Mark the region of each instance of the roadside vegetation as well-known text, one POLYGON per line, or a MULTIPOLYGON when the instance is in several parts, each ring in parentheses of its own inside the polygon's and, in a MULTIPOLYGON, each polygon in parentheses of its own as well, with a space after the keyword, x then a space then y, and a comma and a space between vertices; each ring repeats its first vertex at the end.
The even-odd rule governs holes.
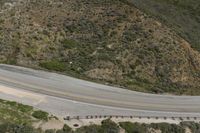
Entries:
POLYGON ((16 103, 17 102, 12 102, 1 100, 0 101, 0 122, 12 122, 18 124, 22 124, 27 123, 25 124, 29 124, 34 120, 31 117, 32 111, 33 113, 33 108, 29 106, 24 105, 16 103))
POLYGON ((47 121, 48 119, 49 114, 46 112, 39 110, 35 111, 32 113, 32 116, 38 119, 47 121))
POLYGON ((43 133, 40 129, 36 129, 29 125, 25 125, 10 123, 2 123, 4 124, 0 124, 0 129, 1 133, 43 133))
POLYGON ((119 124, 121 125, 116 124, 109 120, 104 120, 103 122, 102 120, 102 125, 93 125, 81 127, 74 131, 69 126, 65 125, 64 126, 63 128, 58 130, 54 129, 49 129, 45 131, 43 131, 40 129, 36 129, 30 126, 26 125, 20 125, 8 123, 0 124, 0 129, 2 133, 8 133, 6 132, 13 133, 120 133, 120 131, 125 130, 125 133, 157 133, 155 132, 164 133, 188 133, 185 131, 188 131, 192 133, 199 133, 200 129, 199 126, 200 128, 199 124, 191 122, 184 122, 179 125, 163 123, 154 124, 156 123, 150 124, 144 124, 125 122, 119 124))
POLYGON ((79 128, 75 133, 91 133, 89 132, 98 133, 119 133, 120 128, 119 127, 118 125, 109 119, 102 121, 102 122, 100 126, 96 125, 87 126, 79 128))
POLYGON ((161 123, 144 124, 138 123, 124 122, 116 123, 114 122, 110 119, 103 120, 100 125, 98 125, 92 124, 88 126, 84 126, 74 130, 72 128, 65 124, 62 129, 49 129, 45 131, 41 129, 37 129, 33 127, 33 123, 42 121, 47 122, 50 118, 48 114, 48 113, 42 111, 34 110, 33 107, 13 102, 2 100, 0 100, 0 132, 3 133, 120 133, 123 129, 127 133, 153 133, 157 132, 164 133, 186 133, 186 131, 191 131, 191 133, 199 133, 200 131, 200 124, 192 122, 182 122, 178 125, 175 124, 161 123))
POLYGON ((46 61, 42 62, 41 61, 39 65, 44 68, 52 71, 57 71, 62 72, 66 70, 66 65, 64 63, 57 60, 52 60, 50 61, 46 61))
POLYGON ((36 132, 31 132, 35 130, 32 126, 33 123, 45 120, 45 121, 48 120, 48 113, 38 110, 34 110, 33 107, 10 101, 0 100, 0 132, 3 133, 34 133, 36 132))
POLYGON ((162 123, 143 124, 137 123, 126 122, 123 122, 119 123, 120 127, 123 127, 121 128, 125 129, 126 133, 154 133, 158 132, 163 133, 185 133, 187 132, 196 133, 200 132, 200 125, 196 123, 192 122, 182 122, 178 125, 174 124, 162 123))
POLYGON ((42 1, 36 0, 34 1, 24 0, 14 6, 10 6, 2 3, 0 10, 8 10, 5 12, 1 13, 0 22, 0 63, 12 64, 58 72, 64 74, 92 81, 118 86, 132 90, 144 92, 157 93, 168 93, 180 95, 200 95, 200 53, 197 51, 199 46, 199 16, 198 1, 192 0, 191 3, 187 0, 179 1, 165 0, 133 0, 133 4, 130 4, 128 0, 75 0, 71 1, 55 0, 42 1), (185 4, 189 3, 187 8, 185 4), (140 9, 138 10, 135 5, 140 9))
POLYGON ((35 121, 38 121, 43 120, 47 121, 49 117, 49 114, 46 112, 39 110, 34 110, 33 107, 14 102, 2 100, 0 98, 0 123, 3 122, 12 122, 16 124, 30 124, 35 121))

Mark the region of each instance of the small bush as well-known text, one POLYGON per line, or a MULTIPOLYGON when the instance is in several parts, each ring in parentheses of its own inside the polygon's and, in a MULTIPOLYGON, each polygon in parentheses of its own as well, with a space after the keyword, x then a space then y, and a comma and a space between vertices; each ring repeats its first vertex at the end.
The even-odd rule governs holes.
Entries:
POLYGON ((76 41, 68 39, 66 39, 61 43, 63 43, 63 47, 67 49, 73 49, 73 48, 77 47, 78 43, 76 41))
POLYGON ((109 119, 102 121, 102 125, 101 126, 99 125, 95 125, 85 126, 78 129, 77 130, 75 133, 119 133, 119 126, 115 123, 109 119))
POLYGON ((114 122, 109 119, 102 121, 102 125, 101 128, 102 133, 118 133, 119 131, 119 126, 114 122))
POLYGON ((18 109, 22 112, 29 112, 33 110, 33 107, 31 106, 20 104, 18 104, 18 109))
POLYGON ((65 63, 55 60, 53 60, 51 61, 41 62, 39 65, 44 68, 50 70, 58 71, 62 72, 66 70, 66 66, 65 63))
POLYGON ((147 125, 138 123, 125 122, 121 122, 120 125, 123 129, 125 129, 127 133, 145 133, 149 130, 148 129, 147 125))
MULTIPOLYGON (((67 125, 65 124, 63 127, 63 129, 57 130, 56 133, 73 133, 72 129, 67 125)), ((52 131, 52 133, 53 133, 53 132, 52 131)))
POLYGON ((49 129, 44 132, 46 133, 56 133, 56 130, 52 129, 49 129))
POLYGON ((32 127, 28 125, 21 125, 9 123, 3 123, 5 124, 1 124, 0 127, 0 132, 3 133, 42 133, 41 130, 35 129, 32 127))
POLYGON ((126 122, 121 122, 120 125, 127 133, 147 133, 149 130, 150 129, 160 130, 162 133, 185 133, 185 128, 183 126, 174 124, 163 123, 159 123, 145 124, 136 123, 126 122))
POLYGON ((17 60, 15 59, 10 59, 6 61, 6 63, 12 65, 16 65, 17 64, 17 60))
POLYGON ((34 111, 32 115, 34 117, 41 120, 46 120, 47 122, 48 118, 48 113, 43 111, 34 111))

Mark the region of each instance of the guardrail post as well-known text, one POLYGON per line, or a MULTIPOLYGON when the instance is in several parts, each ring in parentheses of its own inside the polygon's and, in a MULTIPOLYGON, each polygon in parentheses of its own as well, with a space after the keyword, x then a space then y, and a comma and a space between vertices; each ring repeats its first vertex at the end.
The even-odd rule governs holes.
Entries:
POLYGON ((81 118, 78 116, 75 118, 78 120, 81 118))
POLYGON ((64 120, 70 120, 70 116, 66 116, 65 118, 64 116, 64 120))

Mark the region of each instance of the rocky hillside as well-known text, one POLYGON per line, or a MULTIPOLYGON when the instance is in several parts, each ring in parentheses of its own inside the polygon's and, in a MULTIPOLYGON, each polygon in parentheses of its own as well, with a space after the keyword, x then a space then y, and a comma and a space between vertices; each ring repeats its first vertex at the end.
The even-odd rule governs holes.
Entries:
POLYGON ((125 87, 129 89, 146 92, 159 93, 188 94, 195 95, 200 94, 200 54, 191 48, 189 43, 179 36, 166 26, 137 9, 123 0, 20 0, 5 0, 1 2, 0 21, 0 62, 5 63, 14 64, 36 68, 43 68, 60 72, 80 78, 125 87))

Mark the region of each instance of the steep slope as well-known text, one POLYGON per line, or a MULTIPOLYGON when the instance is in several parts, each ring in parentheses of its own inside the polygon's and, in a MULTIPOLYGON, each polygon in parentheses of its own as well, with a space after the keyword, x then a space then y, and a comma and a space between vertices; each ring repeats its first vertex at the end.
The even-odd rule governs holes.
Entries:
POLYGON ((167 27, 150 17, 140 11, 133 6, 121 0, 47 0, 43 1, 39 0, 24 0, 14 4, 0 7, 5 10, 0 15, 0 62, 5 63, 14 64, 37 68, 45 68, 78 77, 100 82, 106 82, 110 84, 122 86, 134 90, 147 92, 160 93, 189 94, 195 95, 200 94, 200 56, 199 52, 195 51, 191 48, 189 43, 177 35, 167 27))
POLYGON ((128 0, 128 1, 136 6, 140 9, 153 16, 169 26, 181 36, 191 43, 191 46, 195 49, 199 51, 200 51, 200 5, 200 1, 198 0, 128 0))

